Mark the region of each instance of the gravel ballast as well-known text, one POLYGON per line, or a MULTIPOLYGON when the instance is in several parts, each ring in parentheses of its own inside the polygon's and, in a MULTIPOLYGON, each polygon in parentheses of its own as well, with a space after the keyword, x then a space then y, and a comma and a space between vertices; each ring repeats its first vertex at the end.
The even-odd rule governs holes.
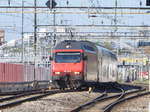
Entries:
POLYGON ((87 92, 76 92, 72 93, 64 93, 52 95, 46 97, 38 100, 36 101, 27 102, 11 108, 8 108, 1 111, 3 112, 69 112, 74 108, 86 102, 91 100, 91 99, 95 98, 101 94, 99 93, 90 93, 90 94, 87 92))

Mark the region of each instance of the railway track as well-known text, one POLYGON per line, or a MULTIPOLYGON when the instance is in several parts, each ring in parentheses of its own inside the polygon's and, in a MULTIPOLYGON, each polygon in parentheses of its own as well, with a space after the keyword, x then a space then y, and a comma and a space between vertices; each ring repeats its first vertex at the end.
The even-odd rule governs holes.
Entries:
POLYGON ((24 102, 31 101, 39 99, 43 97, 47 97, 46 96, 60 93, 73 92, 79 91, 77 90, 50 90, 48 91, 40 91, 25 93, 20 94, 8 97, 2 98, 0 100, 0 110, 10 107, 11 107, 15 106, 24 102))
POLYGON ((116 105, 126 101, 128 101, 132 99, 133 99, 147 95, 149 95, 150 93, 150 92, 146 91, 148 92, 138 93, 134 95, 123 98, 116 101, 108 105, 104 108, 104 112, 110 112, 112 108, 114 108, 116 105))
MULTIPOLYGON (((119 104, 130 99, 135 98, 139 96, 141 96, 149 94, 149 92, 145 92, 146 90, 147 89, 137 86, 134 87, 136 88, 129 90, 126 89, 122 86, 114 86, 115 91, 110 93, 109 88, 99 90, 99 88, 95 88, 96 92, 100 93, 100 95, 91 101, 79 106, 70 111, 73 112, 77 112, 81 111, 86 112, 108 112, 118 104, 119 104)), ((43 91, 34 91, 26 93, 24 93, 2 98, 0 98, 0 110, 10 107, 17 106, 17 105, 22 103, 25 102, 36 100, 46 96, 55 94, 71 92, 80 92, 77 90, 47 90, 43 91)), ((86 91, 84 90, 83 89, 79 91, 86 91)))
POLYGON ((120 90, 120 93, 119 93, 112 95, 111 94, 106 92, 96 98, 92 100, 91 101, 79 106, 79 107, 74 108, 76 109, 71 110, 71 112, 77 112, 81 111, 86 112, 109 112, 112 108, 118 104, 119 104, 130 99, 136 98, 144 95, 150 94, 150 93, 146 91, 146 89, 141 87, 140 89, 140 87, 129 91, 125 91, 122 87, 114 87, 119 90, 120 90))
MULTIPOLYGON (((18 94, 7 96, 3 96, 1 99, 0 97, 0 102, 2 102, 15 99, 21 97, 23 97, 36 94, 44 93, 46 90, 38 90, 34 91, 22 92, 19 92, 18 94)), ((7 93, 6 95, 8 95, 7 93)))

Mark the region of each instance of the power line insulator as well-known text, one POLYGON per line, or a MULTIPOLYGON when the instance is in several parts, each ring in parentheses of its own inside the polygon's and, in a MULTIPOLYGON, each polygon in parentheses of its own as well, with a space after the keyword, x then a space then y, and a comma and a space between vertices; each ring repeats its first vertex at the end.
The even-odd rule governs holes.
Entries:
POLYGON ((56 4, 55 0, 49 0, 46 2, 46 6, 51 9, 56 7, 57 3, 56 4))
POLYGON ((66 5, 67 3, 67 7, 69 5, 69 1, 67 0, 66 5))
POLYGON ((140 6, 142 6, 142 1, 140 1, 140 6))
POLYGON ((10 7, 10 0, 8 0, 8 3, 10 7))

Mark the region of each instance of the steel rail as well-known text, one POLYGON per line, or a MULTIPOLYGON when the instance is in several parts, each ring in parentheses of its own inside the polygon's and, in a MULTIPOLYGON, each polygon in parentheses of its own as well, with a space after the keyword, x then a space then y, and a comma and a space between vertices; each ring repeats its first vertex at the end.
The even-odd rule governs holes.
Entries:
MULTIPOLYGON (((115 102, 117 101, 118 101, 124 97, 125 95, 125 90, 120 87, 115 87, 123 92, 122 93, 118 98, 117 98, 115 102)), ((105 106, 104 109, 109 108, 114 102, 112 103, 111 103, 105 106)))
POLYGON ((47 92, 45 91, 42 90, 38 91, 34 91, 22 93, 15 95, 7 97, 1 98, 0 97, 0 102, 2 102, 15 99, 21 97, 27 96, 35 94, 39 94, 47 92))
POLYGON ((71 112, 77 112, 90 105, 93 105, 91 104, 98 102, 96 101, 106 96, 108 94, 103 94, 99 96, 91 101, 84 104, 72 110, 71 112))
POLYGON ((104 90, 104 91, 101 95, 90 101, 82 105, 81 105, 78 107, 72 110, 71 112, 77 112, 83 109, 83 108, 93 104, 95 102, 96 103, 98 99, 100 99, 106 96, 107 96, 106 90, 104 90))
MULTIPOLYGON (((100 100, 106 97, 107 96, 106 89, 101 95, 94 99, 82 105, 81 105, 78 107, 72 110, 71 112, 77 112, 81 110, 86 107, 96 103, 100 100)), ((114 86, 113 87, 121 91, 122 92, 119 97, 118 99, 121 99, 124 95, 125 92, 122 88, 114 86)))
POLYGON ((117 101, 112 103, 111 105, 107 106, 108 107, 104 109, 104 112, 110 112, 112 108, 114 108, 116 105, 126 101, 134 99, 140 97, 147 95, 149 95, 150 93, 150 92, 145 92, 143 93, 142 93, 132 96, 125 98, 123 98, 117 101))
POLYGON ((104 101, 118 97, 117 101, 118 100, 122 99, 125 95, 127 95, 132 94, 137 92, 147 90, 144 88, 140 88, 142 89, 137 89, 133 91, 125 92, 125 94, 123 89, 120 89, 122 93, 120 93, 116 95, 106 96, 107 95, 102 96, 104 95, 98 97, 95 99, 91 101, 76 108, 70 111, 73 112, 78 112, 82 110, 84 108, 93 104, 100 103, 98 102, 104 101))
POLYGON ((76 92, 78 90, 55 90, 51 91, 45 91, 47 92, 40 94, 42 95, 34 96, 27 98, 15 101, 10 102, 8 103, 2 104, 0 105, 0 109, 3 109, 9 107, 15 106, 24 102, 31 101, 33 101, 39 99, 43 97, 47 97, 46 96, 60 93, 72 92, 76 92))
POLYGON ((8 95, 8 96, 12 95, 10 96, 15 95, 19 95, 29 93, 36 92, 42 90, 48 90, 48 88, 45 88, 41 89, 32 90, 24 91, 16 91, 12 92, 14 91, 10 92, 2 92, 1 91, 0 96, 4 96, 8 95))
MULTIPOLYGON (((116 103, 117 102, 123 99, 124 99, 125 96, 130 95, 128 93, 124 92, 125 93, 121 96, 119 97, 121 98, 119 98, 115 101, 107 105, 103 108, 104 110, 104 112, 106 112, 110 110, 116 103)), ((134 85, 124 84, 126 85, 135 87, 139 89, 140 90, 138 90, 135 92, 133 90, 132 94, 135 93, 136 93, 141 92, 146 90, 146 88, 141 86, 134 85)), ((121 89, 121 88, 120 87, 120 89, 121 89)))

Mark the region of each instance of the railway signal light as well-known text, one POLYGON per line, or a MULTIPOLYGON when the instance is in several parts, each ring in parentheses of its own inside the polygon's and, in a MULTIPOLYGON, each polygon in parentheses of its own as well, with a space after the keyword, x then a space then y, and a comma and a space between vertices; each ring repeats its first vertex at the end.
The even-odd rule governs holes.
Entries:
POLYGON ((55 0, 49 0, 46 2, 46 6, 51 9, 56 7, 57 3, 56 4, 55 0))
POLYGON ((150 0, 146 0, 146 6, 150 6, 150 0))

